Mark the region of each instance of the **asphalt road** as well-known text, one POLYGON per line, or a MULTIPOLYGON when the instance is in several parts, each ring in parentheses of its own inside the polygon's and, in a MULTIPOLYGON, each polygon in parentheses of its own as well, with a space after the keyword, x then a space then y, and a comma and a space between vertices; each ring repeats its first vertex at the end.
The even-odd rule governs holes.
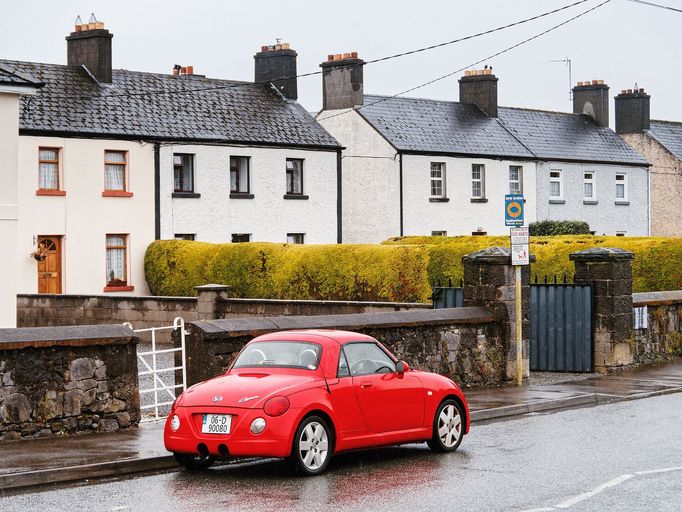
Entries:
POLYGON ((313 478, 292 478, 282 462, 274 461, 221 466, 199 474, 176 472, 52 489, 1 498, 0 508, 3 512, 40 510, 63 511, 79 510, 164 512, 225 510, 274 511, 286 510, 393 511, 515 510, 626 511, 680 511, 682 507, 682 393, 654 398, 554 413, 529 415, 510 420, 475 425, 456 453, 441 455, 431 454, 423 444, 341 455, 333 459, 327 474, 313 478))

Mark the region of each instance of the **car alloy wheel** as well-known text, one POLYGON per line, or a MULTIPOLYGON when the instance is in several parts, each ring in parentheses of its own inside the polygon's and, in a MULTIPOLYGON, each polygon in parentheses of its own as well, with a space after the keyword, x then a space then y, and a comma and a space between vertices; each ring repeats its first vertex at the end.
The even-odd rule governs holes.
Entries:
POLYGON ((462 440, 463 435, 462 431, 463 425, 463 413, 459 404, 453 400, 446 400, 438 408, 435 415, 433 429, 433 438, 427 443, 432 450, 440 452, 456 450, 462 440))
POLYGON ((323 472, 326 468, 329 462, 331 445, 330 440, 330 430, 326 423, 322 418, 316 416, 312 416, 305 419, 299 426, 297 430, 294 443, 293 458, 295 469, 300 473, 306 475, 315 475, 323 472))

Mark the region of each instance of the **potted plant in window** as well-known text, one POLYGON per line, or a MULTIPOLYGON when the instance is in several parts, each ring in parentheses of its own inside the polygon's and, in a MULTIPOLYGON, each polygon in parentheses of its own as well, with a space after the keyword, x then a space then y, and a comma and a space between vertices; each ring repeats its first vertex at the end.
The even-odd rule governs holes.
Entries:
POLYGON ((47 258, 47 252, 45 246, 43 242, 40 242, 37 246, 35 251, 31 252, 30 255, 32 257, 38 262, 43 261, 47 258))
POLYGON ((127 285, 127 281, 121 279, 116 277, 114 271, 112 270, 109 274, 108 286, 113 287, 120 287, 125 286, 127 285))

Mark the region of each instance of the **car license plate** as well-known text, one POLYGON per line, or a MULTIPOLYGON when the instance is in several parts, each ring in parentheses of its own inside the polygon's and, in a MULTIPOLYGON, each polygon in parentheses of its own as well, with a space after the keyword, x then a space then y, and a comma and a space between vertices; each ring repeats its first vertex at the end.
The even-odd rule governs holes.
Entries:
POLYGON ((231 415, 219 414, 204 414, 203 419, 201 433, 223 434, 229 434, 231 427, 231 415))

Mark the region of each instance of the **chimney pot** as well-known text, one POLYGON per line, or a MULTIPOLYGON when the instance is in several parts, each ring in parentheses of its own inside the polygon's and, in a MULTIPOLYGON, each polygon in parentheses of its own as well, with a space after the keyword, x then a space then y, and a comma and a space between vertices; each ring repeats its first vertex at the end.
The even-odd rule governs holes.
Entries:
POLYGON ((287 50, 290 49, 290 44, 288 43, 283 43, 282 42, 281 47, 283 50, 287 50))
POLYGON ((343 59, 349 59, 350 57, 350 53, 343 53, 343 59))
POLYGON ((351 52, 351 58, 356 59, 358 58, 358 52, 351 52))
POLYGON ((630 94, 632 94, 632 89, 627 89, 627 93, 630 94))
POLYGON ((186 70, 188 75, 193 75, 193 66, 187 66, 186 70))
POLYGON ((335 54, 334 56, 334 60, 340 60, 342 59, 342 55, 340 54, 335 54))
POLYGON ((262 47, 261 45, 261 52, 265 52, 268 51, 268 47, 267 45, 263 45, 262 47))

